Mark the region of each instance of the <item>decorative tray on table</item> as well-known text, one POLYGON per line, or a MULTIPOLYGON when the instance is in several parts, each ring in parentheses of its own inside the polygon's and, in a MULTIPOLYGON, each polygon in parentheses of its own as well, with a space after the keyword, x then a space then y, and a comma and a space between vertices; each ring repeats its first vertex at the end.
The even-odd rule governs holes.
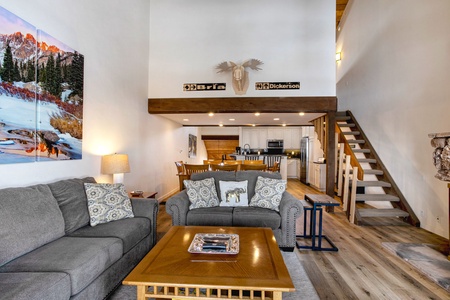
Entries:
POLYGON ((191 243, 187 251, 191 253, 206 254, 231 254, 231 255, 239 253, 239 235, 235 234, 223 234, 201 233, 197 233, 191 243))

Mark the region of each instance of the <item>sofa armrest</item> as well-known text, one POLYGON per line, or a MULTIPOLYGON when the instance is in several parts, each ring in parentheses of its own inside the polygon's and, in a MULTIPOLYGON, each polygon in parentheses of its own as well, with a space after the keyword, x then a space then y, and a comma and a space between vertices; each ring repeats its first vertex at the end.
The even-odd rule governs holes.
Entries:
POLYGON ((189 210, 190 202, 185 189, 170 198, 166 201, 166 212, 172 216, 172 226, 183 226, 187 225, 187 219, 186 221, 187 213, 189 210))
POLYGON ((143 217, 148 218, 151 222, 152 228, 152 232, 151 232, 153 244, 154 245, 156 244, 157 234, 157 216, 159 209, 159 204, 156 199, 142 198, 130 198, 132 206, 133 213, 135 217, 143 217))
POLYGON ((295 246, 296 240, 296 220, 302 215, 303 211, 303 206, 300 201, 288 192, 284 192, 279 207, 281 218, 282 241, 278 244, 287 245, 285 246, 289 247, 295 246))

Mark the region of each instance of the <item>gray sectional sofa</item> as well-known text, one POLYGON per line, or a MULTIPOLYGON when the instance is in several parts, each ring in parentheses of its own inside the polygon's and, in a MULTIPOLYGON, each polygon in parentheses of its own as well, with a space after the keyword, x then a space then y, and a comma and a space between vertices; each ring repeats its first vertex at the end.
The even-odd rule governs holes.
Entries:
POLYGON ((134 218, 123 219, 91 227, 89 223, 89 217, 84 182, 95 183, 94 177, 79 179, 69 179, 56 182, 25 187, 0 189, 0 299, 16 300, 89 299, 104 299, 110 293, 150 250, 156 243, 156 223, 159 203, 154 199, 131 199, 134 218))
MULTIPOLYGON (((172 225, 185 226, 231 226, 254 227, 270 227, 273 231, 278 244, 281 249, 287 251, 292 251, 296 244, 296 219, 300 217, 303 212, 303 207, 300 201, 289 193, 284 191, 279 207, 279 212, 269 209, 258 207, 243 206, 237 207, 213 207, 189 209, 190 203, 186 189, 167 199, 166 206, 166 212, 172 216, 172 225)), ((243 181, 248 180, 248 196, 249 202, 255 193, 255 187, 258 176, 277 179, 281 179, 280 173, 274 173, 255 171, 239 171, 235 172, 215 171, 213 172, 195 173, 191 175, 191 180, 202 180, 208 178, 213 178, 216 186, 217 194, 221 194, 219 181, 243 181)))

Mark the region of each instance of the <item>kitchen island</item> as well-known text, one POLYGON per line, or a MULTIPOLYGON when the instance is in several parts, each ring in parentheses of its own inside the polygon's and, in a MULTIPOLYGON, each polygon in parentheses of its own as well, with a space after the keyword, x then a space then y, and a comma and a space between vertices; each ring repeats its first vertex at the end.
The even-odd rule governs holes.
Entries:
POLYGON ((280 173, 283 179, 287 180, 287 157, 286 155, 278 154, 273 155, 269 154, 248 154, 244 155, 238 154, 231 154, 228 156, 233 157, 237 160, 242 160, 242 161, 246 160, 246 157, 249 156, 253 157, 258 156, 257 159, 260 160, 266 161, 266 156, 281 156, 280 167, 280 173))

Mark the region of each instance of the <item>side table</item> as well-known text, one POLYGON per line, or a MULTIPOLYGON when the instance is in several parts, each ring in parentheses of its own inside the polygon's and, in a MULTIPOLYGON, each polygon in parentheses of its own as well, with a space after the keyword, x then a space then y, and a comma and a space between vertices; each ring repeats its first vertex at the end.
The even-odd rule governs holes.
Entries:
POLYGON ((304 230, 303 235, 296 235, 296 238, 311 238, 311 246, 300 245, 298 240, 296 244, 298 249, 310 249, 314 251, 338 251, 338 249, 332 241, 326 236, 322 234, 323 228, 322 222, 323 220, 323 207, 327 208, 330 207, 339 206, 340 202, 327 195, 319 194, 307 194, 304 196, 305 200, 301 202, 304 206, 304 230), (332 247, 322 247, 322 239, 325 239, 332 247), (309 234, 307 234, 306 225, 307 225, 308 211, 309 213, 309 234), (317 213, 319 214, 319 218, 317 218, 317 213), (316 243, 316 238, 317 240, 317 246, 316 243))

